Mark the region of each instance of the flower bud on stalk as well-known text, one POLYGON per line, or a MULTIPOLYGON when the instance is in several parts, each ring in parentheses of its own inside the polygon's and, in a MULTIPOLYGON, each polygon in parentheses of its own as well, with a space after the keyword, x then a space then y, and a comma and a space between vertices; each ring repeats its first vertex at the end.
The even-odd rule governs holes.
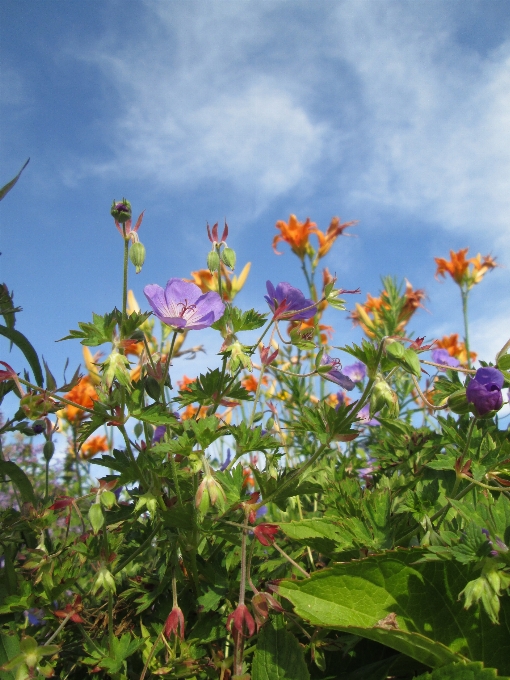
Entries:
POLYGON ((236 262, 236 254, 234 250, 228 247, 225 247, 221 254, 221 258, 224 264, 232 270, 234 270, 236 262))
POLYGON ((202 514, 206 514, 210 506, 217 506, 220 511, 224 509, 227 499, 222 487, 214 478, 211 474, 206 474, 200 485, 199 485, 195 499, 195 504, 197 508, 202 514))
POLYGON ((55 448, 55 444, 51 441, 46 441, 43 447, 43 455, 46 461, 46 462, 50 462, 54 454, 55 448))
POLYGON ((122 201, 117 202, 114 200, 111 207, 111 214, 118 223, 124 223, 131 219, 132 211, 130 202, 123 198, 122 201))
POLYGON ((220 258, 216 249, 209 252, 207 259, 207 264, 209 271, 213 274, 218 271, 220 263, 220 258))
POLYGON ((387 407, 387 416, 390 418, 396 418, 399 413, 399 405, 397 395, 383 378, 379 378, 375 383, 370 399, 370 416, 371 418, 379 411, 385 407, 387 407))
POLYGON ((129 254, 130 259, 132 263, 136 269, 136 274, 140 273, 140 272, 145 261, 146 253, 146 249, 140 241, 136 241, 138 242, 133 243, 130 249, 129 254))

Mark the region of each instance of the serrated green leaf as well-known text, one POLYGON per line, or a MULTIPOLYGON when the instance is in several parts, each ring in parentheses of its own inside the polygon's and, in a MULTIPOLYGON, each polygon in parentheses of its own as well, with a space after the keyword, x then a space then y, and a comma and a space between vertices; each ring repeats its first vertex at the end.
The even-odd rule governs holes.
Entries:
POLYGON ((315 573, 309 579, 298 581, 282 581, 279 586, 279 593, 291 601, 297 613, 313 625, 334 628, 377 641, 405 654, 433 668, 466 659, 480 661, 507 674, 510 670, 510 656, 506 652, 509 637, 510 603, 506 597, 501 600, 501 625, 493 626, 483 611, 465 611, 457 597, 471 577, 469 568, 452 561, 413 564, 425 553, 421 550, 401 550, 335 566, 315 573))
POLYGON ((461 663, 448 664, 430 673, 426 673, 417 677, 416 680, 494 680, 499 677, 502 680, 509 680, 509 678, 502 678, 495 669, 483 668, 483 664, 479 663, 461 663))
POLYGON ((304 657, 303 650, 294 636, 283 627, 275 627, 272 622, 268 622, 262 629, 259 635, 252 665, 252 680, 309 680, 310 676, 304 657))

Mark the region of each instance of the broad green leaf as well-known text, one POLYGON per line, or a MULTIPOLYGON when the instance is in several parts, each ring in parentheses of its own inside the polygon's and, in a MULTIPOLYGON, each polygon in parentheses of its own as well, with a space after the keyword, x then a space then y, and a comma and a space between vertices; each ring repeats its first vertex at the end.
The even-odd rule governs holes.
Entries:
POLYGON ((482 663, 461 663, 463 662, 449 665, 435 670, 431 673, 427 673, 419 676, 416 680, 492 680, 499 678, 502 680, 509 680, 498 675, 496 669, 484 669, 482 663))
MULTIPOLYGON (((20 650, 19 639, 17 635, 13 634, 4 634, 2 633, 0 637, 0 666, 4 665, 19 655, 20 650)), ((1 680, 14 680, 16 676, 14 672, 6 671, 0 671, 0 676, 1 680)))
POLYGON ((33 372, 35 381, 39 387, 43 387, 44 384, 42 371, 38 356, 35 350, 24 334, 13 328, 10 328, 0 325, 0 334, 7 338, 21 350, 28 362, 33 372))
POLYGON ((504 673, 510 672, 510 656, 505 650, 508 644, 510 615, 510 600, 504 596, 501 601, 501 625, 492 625, 483 611, 465 611, 457 596, 472 577, 469 568, 456 562, 415 563, 425 554, 423 550, 399 550, 371 557, 364 560, 340 564, 313 574, 311 578, 299 581, 282 581, 279 586, 279 593, 291 601, 299 615, 314 625, 338 629, 382 643, 434 668, 465 659, 479 661, 504 673))
POLYGON ((29 157, 17 175, 0 189, 0 200, 2 200, 13 187, 14 187, 22 173, 30 161, 29 157))
POLYGON ((305 661, 303 651, 296 638, 282 627, 278 626, 273 626, 272 622, 267 622, 258 635, 257 648, 255 652, 252 667, 252 680, 309 680, 310 676, 305 661))
POLYGON ((346 532, 336 523, 330 520, 323 518, 313 518, 300 521, 294 521, 287 523, 280 523, 280 528, 289 538, 309 546, 320 553, 328 555, 344 548, 352 546, 352 537, 346 532))
POLYGON ((36 500, 31 482, 24 471, 12 461, 0 461, 0 475, 9 477, 12 482, 17 488, 21 496, 21 500, 24 502, 28 502, 35 506, 36 504, 36 500))

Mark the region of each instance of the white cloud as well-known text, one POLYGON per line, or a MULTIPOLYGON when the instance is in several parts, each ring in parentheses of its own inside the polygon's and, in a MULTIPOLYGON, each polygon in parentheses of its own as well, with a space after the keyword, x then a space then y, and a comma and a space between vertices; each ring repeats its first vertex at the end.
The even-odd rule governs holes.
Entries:
POLYGON ((351 2, 341 6, 338 12, 340 38, 337 56, 348 63, 355 73, 361 88, 364 133, 370 146, 364 176, 350 187, 359 197, 404 210, 438 222, 446 228, 459 231, 489 230, 495 237, 508 228, 510 209, 510 40, 503 44, 485 59, 457 44, 454 34, 455 23, 445 21, 439 14, 426 18, 421 3, 376 4, 351 2))

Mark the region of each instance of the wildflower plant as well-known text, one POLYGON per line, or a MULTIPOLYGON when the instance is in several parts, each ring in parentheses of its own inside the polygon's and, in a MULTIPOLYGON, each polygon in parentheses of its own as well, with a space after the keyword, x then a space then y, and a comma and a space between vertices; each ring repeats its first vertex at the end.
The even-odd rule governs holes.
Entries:
POLYGON ((403 678, 509 677, 510 565, 510 439, 499 416, 510 381, 510 342, 475 370, 432 339, 414 338, 409 328, 426 295, 386 276, 381 294, 353 307, 350 318, 365 331, 361 343, 332 347, 332 330, 321 323, 326 308, 343 314, 346 294, 325 269, 320 294, 314 278, 319 262, 347 226, 334 219, 325 233, 309 220, 278 222, 274 246, 287 241, 302 267, 303 280, 271 281, 260 295, 260 311, 236 306, 248 269, 235 279, 236 254, 227 246, 228 230, 207 229, 211 247, 189 281, 166 271, 167 285, 145 284, 148 311, 142 311, 128 287, 129 257, 141 219, 132 227, 130 203, 125 198, 112 204, 113 220, 123 238, 121 307, 82 323, 66 337, 83 344, 85 371, 59 385, 28 339, 15 328, 17 310, 6 285, 1 290, 2 336, 20 348, 27 365, 0 364, 0 397, 16 394, 21 407, 1 421, 0 627, 0 677, 130 678, 158 677, 233 680, 403 678), (200 330, 215 329, 220 366, 200 374, 177 380, 177 360, 201 352, 200 330), (62 467, 54 451, 62 432, 68 440, 62 467), (105 473, 97 482, 91 478, 90 460, 105 473))

